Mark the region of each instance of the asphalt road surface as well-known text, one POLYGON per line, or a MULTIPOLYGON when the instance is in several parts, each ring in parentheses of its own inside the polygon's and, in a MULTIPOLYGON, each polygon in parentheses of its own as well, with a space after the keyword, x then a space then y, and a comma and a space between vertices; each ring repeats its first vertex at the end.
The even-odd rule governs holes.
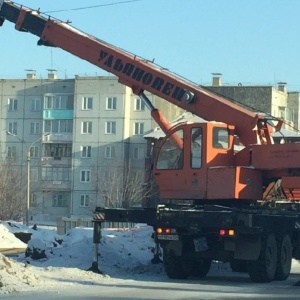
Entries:
POLYGON ((101 299, 110 300, 160 300, 164 299, 173 300, 226 299, 283 299, 300 299, 300 288, 297 284, 300 280, 300 273, 291 274, 287 281, 276 281, 269 283, 259 284, 251 282, 247 274, 235 273, 230 273, 229 275, 223 276, 209 276, 200 280, 196 279, 188 280, 173 280, 160 278, 157 282, 153 278, 142 276, 141 280, 137 279, 129 279, 116 283, 110 283, 91 285, 80 283, 75 287, 63 288, 61 290, 38 292, 33 293, 29 292, 0 295, 0 299, 19 300, 29 299, 32 300, 55 300, 53 299, 74 300, 78 299, 83 300, 101 299))

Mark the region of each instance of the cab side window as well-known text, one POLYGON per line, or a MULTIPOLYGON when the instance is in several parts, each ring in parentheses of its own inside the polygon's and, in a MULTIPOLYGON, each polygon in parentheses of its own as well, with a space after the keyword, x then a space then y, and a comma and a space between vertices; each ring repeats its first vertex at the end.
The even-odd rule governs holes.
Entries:
POLYGON ((213 148, 224 149, 228 149, 229 147, 229 134, 227 129, 225 128, 221 128, 215 127, 213 130, 213 148))
POLYGON ((192 128, 191 133, 191 147, 190 164, 193 169, 196 169, 201 168, 202 164, 202 129, 200 128, 192 128))

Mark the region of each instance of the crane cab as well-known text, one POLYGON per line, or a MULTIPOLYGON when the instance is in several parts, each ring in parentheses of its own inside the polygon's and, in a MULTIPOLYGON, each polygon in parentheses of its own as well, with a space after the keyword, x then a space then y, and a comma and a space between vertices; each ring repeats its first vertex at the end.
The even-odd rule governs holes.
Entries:
POLYGON ((234 127, 218 122, 209 122, 205 123, 181 124, 172 129, 162 142, 153 168, 155 182, 158 186, 161 200, 191 200, 195 201, 208 200, 229 200, 240 199, 241 195, 246 199, 250 199, 258 197, 257 193, 253 194, 251 187, 247 187, 239 181, 245 181, 254 182, 259 185, 261 182, 260 174, 248 167, 238 167, 234 166, 234 127))
POLYGON ((154 167, 154 177, 160 191, 160 197, 164 199, 177 199, 186 200, 207 199, 207 171, 209 167, 224 166, 228 166, 233 164, 233 145, 234 127, 218 122, 207 122, 205 123, 184 124, 174 127, 164 139, 161 144, 154 167))

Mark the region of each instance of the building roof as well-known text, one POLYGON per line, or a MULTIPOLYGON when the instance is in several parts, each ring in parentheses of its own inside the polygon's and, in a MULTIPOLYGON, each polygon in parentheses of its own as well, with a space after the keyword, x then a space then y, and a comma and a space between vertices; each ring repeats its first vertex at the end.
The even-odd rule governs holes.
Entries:
POLYGON ((283 129, 278 132, 273 133, 272 136, 274 138, 300 138, 300 132, 291 131, 289 130, 283 129))
MULTIPOLYGON (((172 127, 179 124, 184 123, 200 123, 207 122, 207 121, 189 112, 184 112, 184 113, 174 120, 170 122, 170 123, 172 127)), ((144 136, 145 139, 153 138, 155 139, 159 139, 165 137, 165 135, 163 131, 162 131, 160 127, 156 127, 154 130, 144 136)))

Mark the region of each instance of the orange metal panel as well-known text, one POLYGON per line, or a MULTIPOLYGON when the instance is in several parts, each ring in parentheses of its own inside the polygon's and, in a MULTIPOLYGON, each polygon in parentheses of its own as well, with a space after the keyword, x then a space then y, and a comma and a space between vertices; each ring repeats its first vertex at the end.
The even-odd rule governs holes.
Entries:
POLYGON ((288 199, 293 200, 300 200, 300 177, 298 176, 293 177, 291 176, 286 176, 282 178, 281 185, 288 199))
POLYGON ((15 29, 17 30, 21 30, 21 28, 27 13, 28 13, 28 10, 27 9, 23 9, 23 7, 20 11, 20 13, 18 17, 17 21, 15 25, 15 29))
POLYGON ((208 169, 207 194, 207 199, 234 199, 257 200, 262 198, 262 179, 261 172, 250 168, 240 167, 217 167, 208 169))
POLYGON ((252 145, 252 166, 258 169, 271 170, 277 169, 282 168, 280 169, 295 168, 300 168, 300 143, 292 143, 290 144, 284 144, 262 145, 252 145))
POLYGON ((299 188, 300 190, 300 177, 298 176, 293 176, 295 177, 289 176, 284 176, 286 177, 282 177, 281 186, 284 188, 299 188))

